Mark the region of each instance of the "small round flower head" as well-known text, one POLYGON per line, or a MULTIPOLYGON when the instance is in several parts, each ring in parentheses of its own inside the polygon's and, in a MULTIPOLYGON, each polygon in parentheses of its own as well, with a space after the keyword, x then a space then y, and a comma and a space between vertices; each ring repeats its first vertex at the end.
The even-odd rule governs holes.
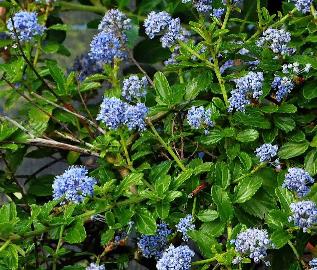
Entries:
POLYGON ((81 166, 71 166, 61 175, 55 177, 53 185, 52 184, 53 190, 53 195, 54 199, 59 199, 65 196, 66 201, 71 201, 77 203, 82 202, 86 196, 93 196, 93 191, 94 185, 98 182, 93 178, 88 176, 88 171, 85 167, 81 166))
POLYGON ((290 0, 290 2, 292 2, 298 10, 299 11, 304 14, 308 13, 310 10, 310 8, 313 2, 313 0, 290 0))
POLYGON ((295 49, 290 48, 289 49, 288 44, 291 40, 291 34, 283 29, 276 29, 270 28, 265 31, 264 31, 262 36, 257 42, 257 46, 261 47, 262 46, 266 44, 268 45, 271 50, 275 53, 284 55, 288 55, 294 53, 295 49))
POLYGON ((100 120, 110 129, 117 129, 120 125, 124 123, 125 118, 126 104, 123 103, 120 99, 113 97, 111 98, 105 97, 100 107, 100 111, 98 115, 97 116, 96 120, 100 120))
POLYGON ((211 14, 211 16, 215 17, 216 18, 220 19, 225 12, 225 9, 223 8, 214 8, 211 14))
POLYGON ((37 15, 35 12, 20 11, 13 16, 12 20, 10 18, 7 23, 7 27, 10 32, 11 37, 14 39, 16 38, 16 33, 19 40, 24 41, 28 41, 32 40, 35 36, 41 35, 44 33, 45 27, 40 25, 39 26, 37 15), (13 24, 12 26, 12 21, 13 19, 13 24))
POLYGON ((124 113, 124 124, 127 125, 128 129, 131 130, 136 129, 140 131, 144 131, 146 126, 145 119, 148 113, 148 108, 142 103, 138 103, 134 106, 132 105, 128 105, 124 113))
POLYGON ((271 86, 273 89, 277 89, 276 94, 276 100, 280 102, 281 102, 283 98, 287 96, 293 90, 294 86, 294 84, 290 78, 286 77, 282 77, 276 76, 273 81, 271 85, 271 86))
POLYGON ((260 160, 260 162, 268 162, 272 160, 272 158, 273 158, 277 155, 278 147, 277 145, 267 144, 263 144, 262 146, 258 147, 255 151, 256 155, 260 160))
POLYGON ((135 75, 131 75, 131 76, 123 81, 122 94, 122 95, 126 100, 130 101, 134 99, 144 97, 146 94, 146 88, 148 84, 147 78, 145 76, 140 79, 139 77, 135 75))
POLYGON ((262 230, 255 228, 250 228, 245 231, 239 233, 236 239, 230 241, 235 246, 235 250, 243 256, 247 256, 252 259, 253 259, 255 263, 260 263, 262 260, 267 266, 270 263, 266 261, 267 249, 272 248, 273 245, 269 238, 267 230, 262 230))
POLYGON ((188 241, 189 239, 189 237, 187 233, 188 231, 196 229, 195 228, 195 224, 192 222, 194 221, 192 215, 188 215, 184 218, 181 218, 178 224, 176 225, 177 231, 182 233, 182 238, 184 241, 188 241))
POLYGON ((244 92, 245 91, 243 91, 239 89, 236 89, 231 91, 231 97, 228 99, 229 105, 228 111, 231 112, 234 110, 238 111, 243 112, 245 111, 245 107, 251 103, 244 92))
POLYGON ((163 252, 167 246, 168 242, 168 238, 169 236, 172 232, 165 223, 160 223, 158 226, 157 230, 155 235, 142 235, 139 240, 137 244, 142 253, 143 257, 149 258, 153 257, 157 259, 161 258, 163 252))
POLYGON ((211 119, 211 115, 212 113, 210 109, 205 110, 203 106, 198 107, 192 106, 188 112, 187 116, 187 120, 192 129, 198 129, 204 127, 213 127, 214 125, 213 121, 211 119))
POLYGON ((94 263, 92 263, 88 266, 87 266, 85 270, 105 270, 105 266, 100 266, 94 263))
POLYGON ((191 269, 191 265, 192 257, 196 254, 186 245, 180 246, 175 248, 172 244, 171 244, 168 249, 166 249, 162 256, 162 258, 158 261, 156 266, 158 270, 189 270, 191 269))
POLYGON ((164 11, 156 13, 158 12, 151 11, 147 17, 144 22, 145 32, 150 39, 152 39, 157 35, 161 34, 163 30, 167 29, 166 28, 169 24, 172 19, 172 18, 169 13, 168 13, 164 11))
POLYGON ((189 34, 181 25, 179 18, 173 19, 167 12, 163 11, 157 13, 152 11, 147 17, 144 22, 145 32, 151 40, 158 35, 163 35, 160 39, 163 48, 170 48, 176 44, 177 40, 185 41, 189 35, 189 34))
POLYGON ((178 50, 176 51, 174 50, 171 55, 170 58, 168 58, 165 62, 164 60, 164 65, 166 66, 176 64, 178 63, 176 58, 180 55, 179 51, 178 50))
POLYGON ((91 59, 105 63, 111 64, 115 58, 123 60, 127 58, 127 53, 123 46, 126 41, 126 37, 123 33, 119 38, 114 32, 110 32, 103 31, 96 35, 93 39, 90 44, 90 50, 89 55, 91 59))
POLYGON ((118 31, 122 32, 123 31, 129 30, 132 28, 131 21, 126 15, 117 9, 112 9, 108 11, 107 11, 103 18, 98 27, 98 30, 105 31, 117 32, 118 31))
POLYGON ((294 225, 302 229, 304 231, 302 232, 307 232, 313 225, 317 224, 317 208, 315 203, 311 201, 301 201, 299 202, 295 202, 290 204, 290 208, 292 212, 292 216, 288 217, 289 222, 294 222, 294 225))
POLYGON ((317 270, 317 258, 313 258, 309 263, 310 269, 311 270, 317 270))
POLYGON ((79 57, 76 57, 73 66, 70 70, 70 71, 74 71, 78 72, 78 80, 81 81, 85 80, 85 78, 91 75, 98 73, 102 73, 103 71, 103 67, 102 63, 96 61, 92 59, 87 55, 89 54, 84 54, 79 57))
POLYGON ((202 13, 208 13, 212 11, 212 0, 199 0, 194 3, 194 7, 196 8, 197 12, 202 13))
POLYGON ((284 179, 283 187, 296 192, 299 197, 302 197, 309 193, 310 189, 308 185, 310 185, 314 183, 314 179, 309 175, 309 173, 304 170, 300 168, 290 168, 289 167, 288 172, 285 176, 285 181, 284 179))

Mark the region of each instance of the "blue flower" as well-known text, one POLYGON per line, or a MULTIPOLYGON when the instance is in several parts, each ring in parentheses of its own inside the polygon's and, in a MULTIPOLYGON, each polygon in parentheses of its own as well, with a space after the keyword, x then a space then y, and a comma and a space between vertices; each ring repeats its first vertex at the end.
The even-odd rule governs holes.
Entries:
POLYGON ((288 55, 294 53, 296 49, 290 48, 289 49, 288 45, 291 40, 291 34, 283 29, 279 29, 269 28, 268 29, 264 31, 262 37, 256 42, 257 46, 261 47, 267 44, 271 50, 275 53, 284 55, 288 55))
POLYGON ((114 32, 109 32, 103 31, 96 35, 91 42, 89 55, 91 59, 105 63, 111 64, 115 58, 122 60, 127 59, 127 53, 124 47, 124 43, 127 41, 126 35, 122 34, 119 38, 114 32))
POLYGON ((267 144, 263 144, 262 146, 258 147, 255 151, 256 155, 260 160, 260 162, 268 162, 272 160, 272 158, 273 158, 277 155, 278 147, 277 145, 267 144))
POLYGON ((288 172, 285 176, 285 181, 284 179, 283 187, 296 192, 299 197, 302 197, 309 193, 310 189, 307 185, 313 184, 314 183, 314 179, 309 175, 309 173, 304 170, 300 168, 290 168, 289 167, 288 172))
POLYGON ((125 113, 127 105, 119 99, 114 97, 111 98, 105 97, 100 107, 100 111, 98 115, 97 116, 96 120, 100 120, 110 129, 117 129, 120 125, 124 123, 125 119, 125 113))
POLYGON ((243 77, 234 80, 236 84, 236 89, 231 91, 231 96, 228 100, 230 105, 229 106, 228 111, 231 112, 235 109, 235 110, 244 112, 246 105, 250 104, 250 98, 258 99, 262 94, 262 90, 264 79, 262 72, 252 72, 252 71, 243 77))
POLYGON ((165 223, 160 223, 158 226, 157 230, 155 235, 142 235, 139 240, 137 244, 142 253, 143 257, 149 258, 153 257, 157 259, 161 258, 163 252, 167 246, 168 242, 168 238, 169 236, 172 232, 165 223))
POLYGON ((7 23, 7 27, 10 32, 11 37, 15 40, 16 36, 14 30, 15 29, 17 35, 20 41, 28 41, 32 40, 35 36, 41 35, 44 33, 45 27, 40 25, 39 26, 37 15, 35 12, 20 11, 14 15, 12 19, 13 19, 14 24, 12 26, 12 21, 10 18, 7 23))
POLYGON ((212 113, 210 109, 205 110, 203 106, 198 107, 192 106, 188 112, 187 116, 187 120, 192 129, 198 129, 202 127, 210 127, 214 126, 214 124, 211 119, 211 115, 212 113))
POLYGON ((144 22, 145 32, 150 39, 152 39, 156 36, 161 35, 160 40, 162 44, 162 47, 166 48, 166 47, 170 48, 176 44, 177 40, 185 41, 189 33, 181 26, 179 18, 173 19, 168 13, 164 11, 156 13, 157 12, 151 11, 147 17, 144 22))
POLYGON ((313 258, 309 263, 310 269, 311 270, 317 270, 317 258, 313 258))
POLYGON ((291 2, 293 2, 295 6, 301 13, 305 14, 309 12, 310 10, 310 8, 313 2, 313 0, 291 0, 291 2))
POLYGON ((94 263, 91 263, 88 267, 87 266, 85 270, 105 270, 105 266, 100 266, 94 263))
POLYGON ((311 201, 301 201, 299 202, 295 202, 290 204, 291 212, 292 210, 292 214, 293 215, 288 218, 289 222, 294 222, 294 225, 300 228, 305 232, 307 232, 313 225, 317 224, 317 208, 315 203, 311 201))
POLYGON ((146 88, 148 84, 147 78, 145 76, 140 79, 139 78, 139 77, 135 75, 131 75, 131 76, 123 81, 122 95, 126 100, 131 101, 131 100, 143 97, 146 95, 146 88))
POLYGON ((273 248, 273 245, 269 238, 267 230, 262 230, 255 228, 250 228, 245 231, 239 233, 236 239, 230 241, 234 244, 236 252, 237 252, 243 256, 247 256, 252 259, 253 259, 255 263, 260 263, 262 260, 267 266, 271 264, 265 259, 267 255, 267 249, 273 248))
POLYGON ((196 229, 195 228, 195 224, 192 222, 194 221, 192 215, 188 215, 184 218, 181 218, 178 224, 176 225, 177 231, 182 233, 182 238, 184 241, 188 241, 189 239, 189 237, 187 233, 188 231, 196 229))
POLYGON ((66 201, 71 201, 77 203, 82 202, 86 196, 93 196, 93 191, 94 185, 98 182, 93 178, 88 176, 88 171, 85 167, 81 166, 70 166, 62 175, 56 176, 54 182, 52 186, 53 188, 53 195, 54 199, 59 199, 65 196, 66 201))
POLYGON ((147 115, 148 111, 148 108, 142 103, 137 103, 135 106, 131 105, 127 106, 125 111, 124 114, 124 123, 128 128, 130 130, 137 129, 140 131, 144 131, 146 126, 145 119, 147 115))
POLYGON ((115 32, 119 31, 121 35, 123 31, 129 30, 132 28, 131 21, 126 15, 117 9, 110 9, 105 15, 100 23, 98 27, 99 30, 104 31, 111 32, 115 32))
POLYGON ((273 89, 277 89, 276 96, 276 100, 280 102, 285 97, 293 90, 294 86, 294 84, 290 78, 286 77, 282 77, 276 76, 273 81, 271 86, 272 86, 273 89))
POLYGON ((235 63, 234 60, 229 60, 225 62, 220 68, 220 73, 222 74, 228 69, 232 67, 234 67, 235 63))
POLYGON ((176 247, 176 248, 171 244, 168 249, 166 249, 162 256, 162 258, 158 261, 156 266, 158 270, 187 270, 191 269, 191 264, 192 258, 195 254, 187 245, 176 247))
POLYGON ((73 66, 70 70, 70 71, 74 71, 78 72, 78 80, 81 81, 85 80, 88 76, 98 73, 102 73, 103 71, 103 67, 102 63, 96 61, 92 59, 87 55, 89 54, 84 54, 79 57, 76 57, 73 66))

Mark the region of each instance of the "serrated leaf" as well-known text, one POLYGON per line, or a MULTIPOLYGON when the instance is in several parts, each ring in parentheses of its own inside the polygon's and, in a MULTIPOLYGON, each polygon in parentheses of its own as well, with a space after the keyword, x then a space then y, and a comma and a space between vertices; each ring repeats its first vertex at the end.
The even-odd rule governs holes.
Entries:
POLYGON ((278 153, 279 157, 283 159, 289 159, 300 155, 304 153, 305 153, 309 146, 309 142, 307 141, 302 141, 304 142, 295 143, 291 142, 283 145, 278 153))
POLYGON ((226 221, 226 222, 230 221, 233 216, 233 207, 229 197, 226 191, 219 186, 216 186, 216 185, 212 187, 211 195, 212 193, 212 198, 214 202, 217 206, 217 211, 218 209, 219 216, 222 221, 226 221))
POLYGON ((162 198, 168 190, 171 182, 171 176, 169 175, 163 175, 156 179, 155 184, 155 190, 158 196, 162 198))
POLYGON ((275 230, 279 230, 283 229, 284 226, 288 224, 288 214, 283 211, 275 209, 274 209, 270 211, 269 212, 266 217, 266 222, 270 228, 271 228, 275 230))
POLYGON ((236 188, 236 190, 234 196, 235 199, 234 200, 235 203, 243 203, 251 199, 259 189, 262 185, 263 181, 262 178, 258 177, 247 177, 240 182, 236 188))
POLYGON ((56 62, 49 60, 51 61, 47 61, 46 64, 49 70, 50 74, 56 83, 57 85, 58 94, 62 95, 66 95, 65 86, 66 80, 64 74, 60 68, 58 67, 56 62))
POLYGON ((184 183, 192 176, 193 172, 193 170, 191 169, 187 169, 187 170, 181 173, 172 181, 171 185, 171 189, 175 189, 174 190, 178 188, 184 183))
POLYGON ((246 153, 245 152, 241 152, 238 156, 240 161, 245 169, 247 170, 251 169, 252 165, 252 160, 250 156, 246 153))
POLYGON ((101 245, 107 245, 109 241, 110 241, 114 238, 115 230, 111 229, 109 229, 107 230, 101 234, 101 245))
POLYGON ((161 202, 156 205, 156 212, 159 218, 162 219, 166 219, 168 217, 170 209, 170 205, 169 203, 161 202))
POLYGON ((217 143, 223 139, 223 135, 221 130, 215 129, 208 133, 208 135, 205 135, 200 138, 201 143, 205 144, 206 145, 212 145, 217 143))
POLYGON ((209 209, 205 209, 207 210, 202 210, 197 213, 197 217, 200 221, 205 222, 209 222, 213 221, 218 218, 219 215, 217 211, 209 209))
POLYGON ((282 131, 288 132, 292 131, 295 127, 296 125, 295 121, 291 118, 289 117, 275 116, 274 119, 275 126, 279 129, 284 130, 282 131))
POLYGON ((171 104, 173 103, 172 96, 172 90, 167 79, 163 73, 161 72, 157 72, 154 76, 154 86, 157 93, 161 100, 166 104, 171 104))
POLYGON ((281 206, 284 210, 285 211, 289 211, 289 206, 294 199, 292 193, 286 189, 281 187, 279 187, 275 189, 275 194, 277 197, 281 206))
POLYGON ((316 150, 312 150, 314 151, 311 151, 306 155, 304 163, 305 167, 305 169, 311 176, 315 176, 317 173, 317 152, 316 150))
POLYGON ((254 217, 264 218, 265 216, 270 210, 276 208, 274 198, 264 191, 259 191, 249 200, 244 203, 240 204, 244 210, 245 211, 251 215, 256 216, 254 217))
POLYGON ((152 214, 146 209, 144 208, 140 208, 142 209, 139 209, 135 216, 135 221, 138 232, 139 232, 142 234, 151 235, 155 234, 156 230, 156 221, 152 214))
POLYGON ((221 187, 225 189, 230 185, 231 178, 231 174, 228 165, 224 162, 218 162, 217 164, 216 162, 214 169, 214 173, 215 183, 221 187))
POLYGON ((65 234, 64 240, 69 243, 72 244, 76 243, 80 243, 84 241, 86 237, 86 233, 85 229, 83 225, 83 221, 77 221, 71 228, 67 229, 66 236, 65 234))
POLYGON ((257 130, 251 129, 246 130, 242 131, 237 134, 236 139, 237 140, 241 142, 251 142, 256 140, 259 136, 259 132, 257 130))
POLYGON ((285 245, 286 245, 288 241, 292 239, 292 235, 291 235, 285 231, 281 230, 275 230, 272 234, 270 238, 276 249, 280 249, 281 248, 285 245))
POLYGON ((141 173, 131 173, 123 179, 120 183, 117 189, 117 193, 120 194, 125 190, 126 190, 133 185, 138 185, 142 183, 143 174, 141 173))

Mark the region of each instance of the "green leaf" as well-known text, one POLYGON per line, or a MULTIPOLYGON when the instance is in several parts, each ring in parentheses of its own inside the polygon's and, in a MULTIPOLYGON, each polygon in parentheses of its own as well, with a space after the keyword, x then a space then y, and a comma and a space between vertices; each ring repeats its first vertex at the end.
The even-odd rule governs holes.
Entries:
POLYGON ((233 207, 229 197, 226 191, 219 186, 215 185, 212 188, 211 195, 212 193, 212 198, 214 202, 217 206, 218 212, 221 220, 226 222, 230 221, 233 216, 233 207))
POLYGON ((279 230, 283 229, 284 226, 288 224, 288 214, 283 211, 275 209, 273 209, 267 214, 266 218, 266 222, 270 228, 271 228, 274 230, 279 230))
POLYGON ((120 183, 117 189, 117 194, 120 195, 121 195, 122 192, 128 189, 133 185, 138 185, 142 183, 143 174, 141 173, 131 173, 123 179, 120 183))
POLYGON ((154 76, 154 86, 157 93, 160 98, 161 101, 166 104, 171 104, 173 103, 172 96, 172 90, 166 77, 165 76, 162 72, 157 72, 154 76))
POLYGON ((215 164, 214 173, 215 183, 221 187, 225 189, 230 185, 231 176, 230 171, 228 165, 224 162, 219 162, 215 164))
POLYGON ((6 139, 15 132, 18 128, 14 126, 13 128, 9 123, 5 122, 3 123, 1 123, 0 128, 0 142, 6 139))
POLYGON ((159 218, 164 220, 165 219, 168 217, 170 209, 170 205, 169 203, 161 202, 156 205, 156 212, 159 218))
POLYGON ((50 196, 52 193, 52 184, 54 180, 54 176, 52 175, 45 175, 38 177, 31 180, 30 185, 30 189, 29 187, 28 193, 38 196, 50 196))
POLYGON ((300 155, 304 153, 305 153, 309 146, 309 142, 308 141, 305 141, 297 143, 292 143, 292 142, 284 144, 281 148, 278 154, 280 158, 285 159, 289 159, 300 155))
POLYGON ((83 225, 83 221, 78 221, 69 229, 68 229, 66 234, 64 238, 65 241, 71 244, 80 243, 84 241, 86 237, 86 233, 85 229, 83 225))
POLYGON ((279 187, 275 189, 275 195, 277 196, 278 200, 281 205, 281 206, 284 210, 285 211, 289 211, 289 206, 294 199, 292 193, 288 190, 284 188, 280 187, 279 187))
POLYGON ((237 134, 236 139, 237 140, 241 142, 251 142, 256 140, 259 136, 259 132, 257 130, 251 129, 246 130, 242 131, 237 134))
POLYGON ((172 181, 171 185, 171 189, 177 190, 175 189, 177 189, 191 177, 193 173, 193 170, 191 169, 187 169, 187 170, 181 173, 172 181))
POLYGON ((256 216, 254 217, 264 218, 265 216, 270 210, 275 208, 276 206, 274 199, 274 197, 270 196, 267 192, 259 190, 251 199, 242 204, 239 204, 242 206, 243 210, 250 214, 251 215, 256 216))
POLYGON ((114 214, 110 211, 109 211, 105 213, 105 220, 109 227, 111 227, 115 225, 115 218, 114 214))
POLYGON ((171 182, 171 176, 169 175, 163 175, 156 179, 155 184, 155 190, 158 196, 162 198, 168 190, 171 182))
POLYGON ((271 124, 269 120, 261 113, 256 111, 252 111, 252 109, 250 112, 246 112, 246 113, 239 112, 235 113, 233 117, 233 121, 241 124, 246 126, 255 127, 263 129, 269 129, 271 128, 271 124))
POLYGON ((275 116, 274 119, 275 126, 279 129, 284 130, 282 131, 288 132, 292 131, 295 127, 296 125, 295 121, 291 118, 289 117, 275 116))
POLYGON ((206 145, 212 145, 217 143, 223 139, 223 134, 221 130, 217 129, 213 129, 208 135, 205 135, 200 138, 201 143, 205 144, 206 145))
POLYGON ((317 173, 317 150, 312 150, 306 155, 304 163, 305 167, 305 169, 311 176, 315 176, 317 173))
POLYGON ((280 249, 281 248, 285 245, 286 245, 288 241, 292 239, 292 235, 291 235, 285 231, 281 230, 275 230, 272 234, 270 238, 271 238, 272 243, 274 244, 276 249, 280 249))
POLYGON ((101 234, 101 245, 107 245, 109 242, 110 241, 114 238, 115 230, 111 229, 109 229, 107 230, 101 234))
POLYGON ((238 156, 240 161, 245 169, 247 170, 251 169, 252 165, 252 160, 250 156, 246 153, 245 152, 241 152, 238 156))
POLYGON ((284 103, 280 105, 277 112, 282 113, 293 113, 297 112, 297 107, 295 105, 291 104, 284 103))
POLYGON ((204 232, 206 231, 200 230, 191 230, 193 231, 189 231, 188 234, 190 237, 197 245, 202 254, 207 258, 211 257, 213 256, 213 252, 212 247, 215 245, 217 245, 217 240, 209 233, 204 232))
POLYGON ((313 82, 309 82, 304 85, 303 90, 303 94, 306 99, 312 99, 317 97, 317 88, 315 82, 311 81, 313 82))
POLYGON ((205 222, 209 222, 213 221, 218 218, 219 215, 217 211, 209 209, 205 209, 207 210, 202 210, 198 212, 197 217, 200 221, 205 222))
POLYGON ((61 95, 65 95, 67 94, 65 90, 65 84, 66 82, 64 74, 55 61, 52 61, 50 60, 46 62, 46 64, 49 70, 50 74, 56 83, 57 85, 57 93, 61 95))
POLYGON ((155 234, 156 230, 156 221, 152 214, 147 209, 143 208, 139 209, 135 216, 135 221, 138 232, 139 232, 142 234, 151 235, 155 234))
POLYGON ((262 179, 262 178, 255 176, 251 177, 248 177, 244 179, 240 182, 236 188, 236 190, 234 196, 234 202, 237 203, 243 203, 251 199, 262 185, 263 180, 262 179))
POLYGON ((97 89, 101 87, 101 84, 98 82, 85 82, 81 84, 79 89, 81 93, 82 92, 88 91, 93 89, 97 89))

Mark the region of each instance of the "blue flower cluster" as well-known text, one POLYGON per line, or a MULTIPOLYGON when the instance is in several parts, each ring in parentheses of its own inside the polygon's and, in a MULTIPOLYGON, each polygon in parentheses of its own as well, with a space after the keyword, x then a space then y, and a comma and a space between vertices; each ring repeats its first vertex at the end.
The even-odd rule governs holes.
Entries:
POLYGON ((96 179, 88 176, 88 171, 85 167, 81 166, 71 166, 61 175, 55 177, 52 187, 53 189, 53 199, 59 199, 65 196, 65 200, 74 202, 75 203, 79 203, 83 201, 86 196, 92 196, 94 192, 94 187, 97 183, 96 179))
MULTIPOLYGON (((247 256, 252 259, 253 259, 255 263, 260 263, 261 260, 268 266, 271 264, 265 259, 267 255, 267 249, 273 248, 273 245, 269 238, 267 230, 262 230, 255 228, 250 228, 245 231, 239 233, 236 239, 232 240, 231 239, 231 243, 235 245, 235 250, 243 256, 247 256)), ((240 260, 234 260, 236 264, 240 260)))
POLYGON ((150 39, 154 39, 153 38, 158 35, 162 35, 161 36, 160 40, 162 44, 162 47, 166 48, 170 48, 176 44, 177 40, 185 41, 187 39, 188 33, 181 25, 179 18, 173 19, 170 14, 164 11, 160 12, 156 12, 152 11, 148 15, 144 22, 145 32, 150 39))
POLYGON ((294 222, 294 225, 297 226, 303 230, 303 232, 307 232, 313 225, 317 224, 317 208, 315 203, 311 201, 301 201, 299 202, 295 202, 290 204, 290 208, 292 212, 292 216, 288 217, 289 222, 294 222))
POLYGON ((288 55, 289 55, 295 52, 295 49, 291 48, 288 47, 288 45, 291 40, 291 34, 283 29, 279 29, 269 28, 268 29, 264 31, 262 36, 257 42, 257 46, 261 47, 267 44, 272 51, 277 54, 288 55))
POLYGON ((283 98, 287 96, 293 89, 295 85, 294 85, 293 81, 289 78, 284 76, 285 77, 282 77, 276 76, 273 81, 271 85, 272 88, 277 90, 276 93, 276 100, 280 102, 281 102, 283 98))
POLYGON ((90 45, 90 49, 89 56, 94 60, 109 64, 112 63, 115 58, 120 60, 126 59, 128 55, 126 50, 125 45, 127 41, 127 37, 124 31, 128 30, 132 27, 130 23, 131 22, 123 13, 118 10, 112 9, 107 12, 98 27, 101 32, 94 37, 90 45))
POLYGON ((84 54, 79 57, 76 57, 73 66, 70 70, 70 71, 74 71, 78 72, 78 80, 81 81, 85 80, 88 76, 98 73, 102 73, 103 71, 103 67, 102 63, 99 62, 92 59, 87 55, 89 54, 84 54))
POLYGON ((187 270, 191 269, 191 264, 192 258, 195 254, 187 245, 176 247, 176 248, 171 244, 168 249, 166 249, 162 256, 162 258, 158 261, 156 266, 158 270, 187 270))
POLYGON ((256 155, 260 160, 260 162, 268 162, 272 161, 272 157, 273 158, 277 155, 278 147, 277 145, 267 144, 263 144, 262 146, 258 147, 255 151, 256 155))
POLYGON ((285 176, 285 181, 284 179, 283 187, 296 192, 299 197, 302 197, 309 193, 310 189, 308 185, 310 185, 314 183, 314 179, 309 175, 309 173, 304 170, 300 168, 290 168, 289 167, 288 172, 285 176))
POLYGON ((182 233, 182 238, 184 241, 188 241, 189 239, 189 237, 187 233, 188 231, 196 229, 195 228, 195 224, 193 223, 194 221, 192 215, 188 215, 184 218, 181 218, 178 224, 176 225, 177 231, 182 233))
POLYGON ((98 30, 102 31, 113 32, 118 32, 118 30, 120 35, 124 31, 130 30, 132 27, 131 23, 131 19, 127 18, 127 16, 123 13, 117 9, 110 9, 105 15, 100 23, 98 27, 98 30))
POLYGON ((10 32, 10 36, 14 39, 16 38, 16 33, 20 41, 28 41, 32 40, 35 36, 41 35, 44 33, 45 27, 40 25, 38 22, 37 14, 35 12, 19 11, 21 12, 17 12, 13 17, 12 20, 10 19, 9 19, 7 23, 7 27, 10 32), (13 23, 12 25, 12 21, 13 20, 13 23))
POLYGON ((238 111, 244 112, 245 110, 246 105, 250 104, 251 103, 249 98, 252 97, 250 98, 258 99, 262 94, 262 90, 264 78, 262 72, 253 72, 251 71, 245 76, 235 80, 236 86, 236 90, 235 88, 232 92, 231 90, 231 96, 228 100, 230 104, 228 110, 231 113, 234 109, 238 111))
POLYGON ((115 58, 123 60, 127 58, 127 53, 124 49, 123 44, 127 41, 126 36, 118 37, 116 33, 103 31, 93 37, 93 39, 90 45, 90 50, 89 55, 91 59, 105 63, 109 64, 112 63, 115 58))
POLYGON ((105 266, 101 265, 103 266, 100 266, 94 263, 91 263, 88 267, 87 266, 85 270, 105 270, 105 266))
POLYGON ((135 105, 130 105, 124 102, 117 98, 113 97, 111 98, 105 97, 100 107, 100 111, 97 116, 96 120, 100 120, 110 129, 114 130, 118 128, 122 125, 126 125, 129 130, 136 129, 140 131, 144 130, 146 125, 145 122, 145 118, 148 112, 148 108, 142 103, 138 103, 135 105))
POLYGON ((311 270, 317 270, 317 258, 313 258, 309 263, 310 269, 311 270))
POLYGON ((308 13, 310 10, 310 8, 313 2, 313 0, 291 0, 291 2, 293 2, 295 6, 298 10, 304 14, 308 13))
POLYGON ((135 75, 131 75, 131 76, 123 81, 122 94, 122 95, 126 100, 131 101, 131 100, 143 97, 146 95, 146 88, 148 84, 147 78, 145 76, 140 79, 139 77, 135 75))
POLYGON ((158 260, 162 257, 163 252, 166 248, 168 243, 168 238, 169 236, 172 232, 165 223, 160 223, 158 226, 157 230, 155 235, 142 235, 139 240, 137 244, 142 253, 144 257, 148 258, 153 257, 158 260))
MULTIPOLYGON (((211 113, 212 115, 211 109, 209 109, 205 110, 203 106, 198 107, 192 106, 188 112, 187 116, 187 120, 192 129, 198 129, 202 127, 206 128, 211 127, 215 125, 211 119, 211 113)), ((205 132, 208 133, 208 130, 206 129, 205 132)))

